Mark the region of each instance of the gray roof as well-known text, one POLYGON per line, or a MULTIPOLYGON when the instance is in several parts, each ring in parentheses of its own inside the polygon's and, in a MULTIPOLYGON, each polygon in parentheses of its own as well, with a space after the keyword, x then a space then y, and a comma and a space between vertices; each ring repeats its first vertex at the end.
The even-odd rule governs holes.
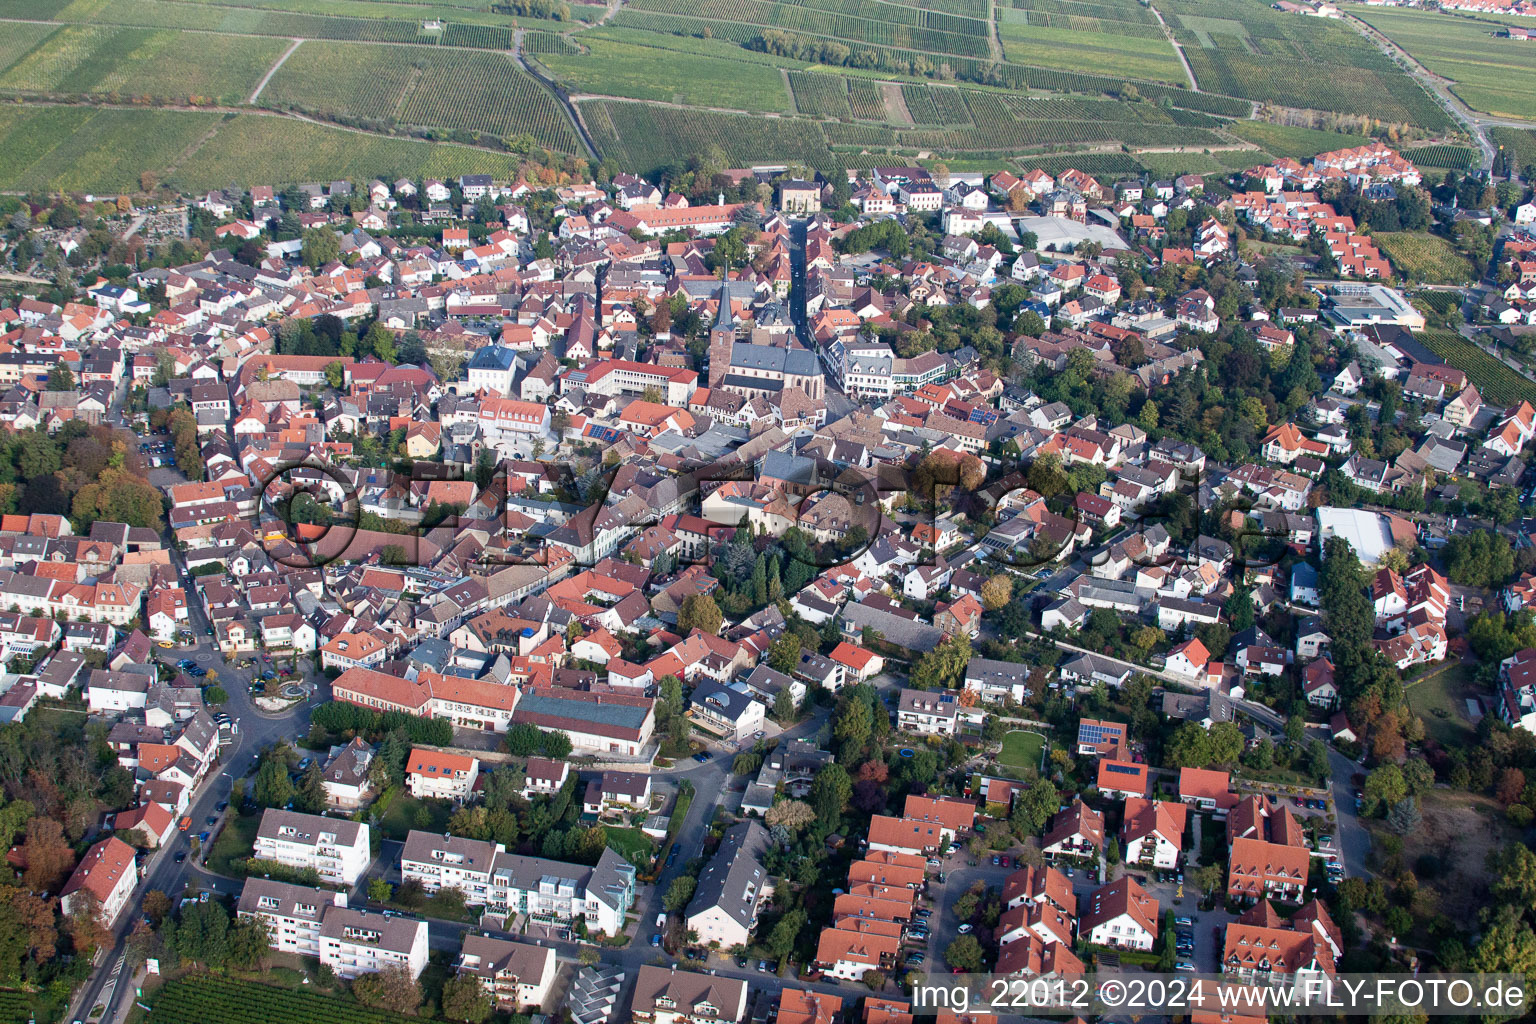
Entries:
POLYGON ((707 707, 710 712, 733 722, 739 722, 753 701, 752 694, 712 681, 703 681, 695 689, 691 697, 691 703, 698 706, 707 707))
POLYGON ((333 907, 325 912, 321 926, 321 936, 361 944, 365 944, 398 953, 408 953, 413 947, 418 937, 427 927, 426 921, 343 907, 333 907))
POLYGON ((857 629, 872 628, 880 632, 887 641, 909 650, 925 652, 930 651, 944 638, 942 630, 918 621, 907 619, 883 609, 851 602, 843 608, 843 622, 857 629))
POLYGON ((269 879, 252 877, 247 880, 242 889, 238 907, 239 914, 270 914, 279 916, 320 921, 327 906, 336 905, 338 899, 345 901, 345 894, 328 890, 269 879), (268 902, 263 905, 264 897, 268 902))
POLYGON ((820 373, 820 368, 816 355, 807 349, 759 345, 736 341, 732 346, 731 366, 742 368, 814 377, 820 373))
POLYGON ((321 833, 334 835, 338 844, 350 846, 356 845, 360 835, 366 839, 367 825, 341 818, 336 818, 269 808, 264 813, 258 828, 258 838, 279 839, 284 842, 318 845, 320 841, 318 837, 321 833), (279 835, 279 830, 285 827, 293 828, 293 834, 279 835))
POLYGON ((748 820, 731 827, 725 834, 716 853, 699 877, 695 894, 687 909, 687 918, 691 918, 717 907, 749 930, 754 925, 757 910, 768 881, 768 874, 760 862, 770 845, 767 829, 755 821, 748 820))

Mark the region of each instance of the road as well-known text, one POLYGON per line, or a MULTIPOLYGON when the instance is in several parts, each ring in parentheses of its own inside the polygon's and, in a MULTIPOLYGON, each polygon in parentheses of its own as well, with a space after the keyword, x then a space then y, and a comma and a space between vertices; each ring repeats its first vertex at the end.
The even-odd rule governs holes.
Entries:
MULTIPOLYGON (((584 123, 566 91, 537 65, 530 62, 524 57, 522 45, 526 29, 519 27, 514 32, 512 56, 519 66, 547 88, 564 107, 582 144, 590 158, 595 162, 601 159, 599 152, 584 123)), ((610 10, 616 9, 616 4, 610 10)))
MULTIPOLYGON (((214 876, 205 876, 190 855, 190 834, 205 829, 208 817, 223 815, 214 808, 229 799, 234 780, 253 772, 262 749, 280 740, 292 740, 306 733, 313 698, 275 716, 256 709, 248 692, 253 670, 228 664, 208 634, 210 625, 197 600, 188 600, 190 623, 195 639, 194 644, 170 649, 154 648, 157 659, 173 668, 178 660, 189 657, 205 668, 217 671, 218 682, 230 695, 223 708, 240 726, 231 743, 221 750, 219 761, 193 795, 185 814, 193 820, 188 832, 178 832, 146 861, 139 884, 113 931, 113 945, 81 990, 70 1019, 85 1020, 114 980, 114 968, 125 955, 127 937, 138 919, 144 894, 155 889, 174 897, 190 882, 206 885, 214 876), (178 854, 188 855, 182 863, 175 862, 178 854)), ((120 1011, 133 986, 119 983, 110 992, 113 1011, 120 1011)), ((224 880, 216 886, 223 892, 238 892, 238 884, 224 880)), ((173 563, 184 572, 186 563, 172 545, 173 563)), ((110 1024, 117 1019, 112 1013, 101 1016, 102 1024, 110 1024)))
POLYGON ((1154 5, 1149 5, 1149 9, 1154 16, 1168 41, 1173 48, 1179 59, 1189 83, 1189 90, 1196 93, 1200 92, 1197 79, 1187 59, 1182 46, 1158 9, 1154 5))

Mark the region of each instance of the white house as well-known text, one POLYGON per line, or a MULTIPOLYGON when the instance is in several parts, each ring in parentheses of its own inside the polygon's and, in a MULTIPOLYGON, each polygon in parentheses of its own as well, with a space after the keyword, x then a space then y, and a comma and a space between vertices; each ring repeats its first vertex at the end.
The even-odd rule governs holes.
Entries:
POLYGON ((516 1011, 528 1008, 542 1008, 549 995, 558 971, 555 948, 510 941, 477 934, 465 935, 456 968, 459 975, 476 977, 491 994, 498 1006, 516 1011))
POLYGON ((1177 866, 1187 813, 1186 804, 1133 797, 1125 800, 1122 832, 1124 859, 1127 864, 1171 870, 1177 866))
POLYGON ((116 837, 111 837, 93 844, 80 861, 61 892, 61 905, 66 914, 78 913, 87 892, 96 898, 98 921, 110 931, 126 906, 138 880, 134 848, 116 837))
POLYGON ((347 898, 345 893, 294 884, 263 878, 251 877, 243 886, 237 912, 240 917, 259 917, 269 924, 269 945, 277 951, 319 958, 321 921, 325 912, 331 906, 346 906, 347 898))
POLYGON ((1079 921, 1079 934, 1095 945, 1146 951, 1152 949, 1159 933, 1159 904, 1128 874, 1116 881, 1100 888, 1087 897, 1084 911, 1079 921))
POLYGON ((408 791, 415 797, 465 801, 471 795, 479 775, 479 763, 476 757, 414 747, 406 761, 406 782, 408 791))

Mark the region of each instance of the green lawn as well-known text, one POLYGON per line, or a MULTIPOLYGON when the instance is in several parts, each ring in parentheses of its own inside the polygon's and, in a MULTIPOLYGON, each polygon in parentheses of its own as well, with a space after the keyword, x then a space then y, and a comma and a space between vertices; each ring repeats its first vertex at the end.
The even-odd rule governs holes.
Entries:
POLYGON ((627 860, 638 866, 646 866, 655 851, 655 842, 639 828, 621 828, 610 826, 605 826, 608 847, 616 851, 627 860))
POLYGON ((1449 749, 1463 748, 1476 743, 1475 728, 1466 716, 1465 698, 1481 696, 1473 680, 1472 666, 1454 664, 1441 670, 1406 684, 1406 694, 1411 709, 1423 720, 1427 734, 1449 749))
POLYGON ((1014 731, 1007 734, 1003 740, 999 761, 1003 764, 1021 768, 1039 768, 1046 738, 1037 733, 1026 731, 1014 731))
POLYGON ((232 868, 231 861, 250 857, 262 815, 258 812, 249 814, 231 814, 226 817, 224 825, 215 839, 207 860, 207 869, 214 873, 238 878, 241 873, 232 868))
POLYGON ((452 804, 445 800, 424 800, 412 797, 402 792, 392 802, 379 823, 378 830, 387 839, 404 840, 412 829, 438 833, 446 831, 448 822, 453 812, 452 804))

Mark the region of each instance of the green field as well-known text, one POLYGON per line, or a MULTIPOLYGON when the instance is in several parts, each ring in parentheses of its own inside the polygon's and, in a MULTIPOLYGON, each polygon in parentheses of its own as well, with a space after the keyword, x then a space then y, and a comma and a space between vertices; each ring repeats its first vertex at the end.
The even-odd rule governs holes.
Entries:
POLYGON ((643 868, 649 866, 649 861, 655 852, 656 843, 639 828, 619 828, 612 826, 605 826, 608 847, 614 850, 631 863, 643 868))
POLYGON ((1361 9, 1359 16, 1413 56, 1430 71, 1453 82, 1452 91, 1473 110, 1506 117, 1528 118, 1536 102, 1536 50, 1528 42, 1491 35, 1503 24, 1433 11, 1369 7, 1361 9))
POLYGON ((572 91, 702 106, 717 106, 749 111, 780 112, 790 110, 782 75, 774 66, 699 54, 690 54, 598 36, 580 37, 589 51, 585 54, 541 55, 539 61, 572 91))
POLYGON ((1260 0, 1160 0, 1158 7, 1174 29, 1201 89, 1283 106, 1333 111, 1413 124, 1436 130, 1450 126, 1447 114, 1431 96, 1372 43, 1342 21, 1284 14, 1260 0))
POLYGON ((260 98, 261 104, 341 120, 355 120, 365 127, 384 129, 398 124, 457 130, 494 140, 520 133, 530 133, 539 144, 563 152, 576 152, 579 146, 574 129, 555 98, 506 55, 465 50, 358 43, 306 42, 295 51, 271 79, 260 98))
POLYGON ((1038 733, 1026 731, 1011 731, 1004 737, 999 758, 1001 764, 1024 769, 1039 769, 1046 738, 1038 733))
POLYGON ((1084 31, 1068 27, 1051 27, 1005 18, 998 27, 1007 59, 1020 63, 1076 71, 1084 71, 1180 84, 1188 81, 1172 47, 1154 26, 1154 36, 1136 36, 1084 31))
POLYGON ((1481 696, 1472 678, 1472 674, 1467 667, 1455 664, 1405 684, 1405 694, 1412 711, 1422 719, 1427 733, 1448 749, 1464 747, 1476 741, 1474 727, 1467 718, 1465 698, 1481 696))
POLYGON ((1442 330, 1427 330, 1417 335, 1418 340, 1448 364, 1465 372, 1470 381, 1488 402, 1502 406, 1513 406, 1524 400, 1536 403, 1536 382, 1524 376, 1454 332, 1442 330))
POLYGON ((143 1001, 151 1008, 143 1018, 147 1024, 357 1024, 404 1024, 429 1018, 404 1016, 387 1011, 363 1006, 349 997, 325 995, 311 989, 283 988, 235 978, 195 973, 170 980, 143 1001))
POLYGON ((817 72, 797 72, 790 72, 790 78, 796 110, 801 114, 816 117, 836 117, 849 118, 853 116, 849 98, 847 79, 841 76, 817 72))
POLYGON ((1464 172, 1470 168, 1478 156, 1477 151, 1468 146, 1448 145, 1432 145, 1411 148, 1404 151, 1404 155, 1422 169, 1464 172))
POLYGON ((1509 157, 1517 174, 1526 166, 1536 164, 1536 131, 1501 126, 1489 129, 1488 133, 1491 141, 1502 149, 1509 157))
POLYGON ((1361 145, 1370 140, 1361 136, 1258 121, 1236 121, 1227 128, 1232 134, 1256 144, 1277 157, 1289 157, 1303 161, 1321 152, 1361 145))
POLYGON ((1466 284, 1475 281, 1477 273, 1470 260, 1460 254, 1447 239, 1425 232, 1379 232, 1372 235, 1372 239, 1393 265, 1399 275, 1412 282, 1428 284, 1466 284))
POLYGON ((691 157, 717 147, 734 166, 775 161, 798 161, 814 167, 830 167, 832 157, 826 143, 814 122, 791 118, 769 118, 666 107, 634 102, 600 100, 580 103, 580 111, 601 152, 638 173, 650 173, 675 162, 685 162, 691 157))

